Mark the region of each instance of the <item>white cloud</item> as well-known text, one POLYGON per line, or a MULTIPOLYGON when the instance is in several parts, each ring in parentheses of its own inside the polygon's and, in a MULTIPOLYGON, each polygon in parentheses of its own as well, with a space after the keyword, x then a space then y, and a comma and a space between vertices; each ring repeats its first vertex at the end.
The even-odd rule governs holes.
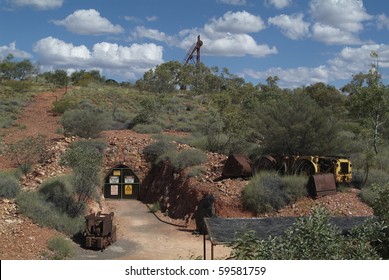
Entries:
POLYGON ((63 4, 64 0, 8 0, 8 2, 17 6, 22 7, 28 6, 32 7, 36 9, 43 10, 53 9, 61 7, 63 4))
POLYGON ((78 34, 85 35, 91 35, 114 34, 118 34, 124 32, 124 29, 120 25, 116 25, 112 24, 109 20, 101 16, 99 12, 93 9, 87 10, 78 10, 73 13, 62 20, 53 20, 52 22, 57 25, 65 26, 68 31, 78 34))
POLYGON ((225 36, 221 38, 215 39, 203 39, 207 42, 204 48, 206 54, 222 56, 241 56, 250 55, 256 57, 263 57, 268 55, 277 53, 277 49, 274 47, 271 48, 267 45, 260 45, 256 43, 254 39, 250 36, 246 34, 232 34, 229 36, 225 36))
POLYGON ((312 0, 310 3, 310 12, 313 18, 316 22, 312 30, 313 36, 316 40, 330 44, 358 44, 363 43, 358 38, 358 33, 364 29, 363 22, 372 19, 372 16, 367 13, 361 0, 329 0, 325 1, 317 0, 312 0), (340 38, 334 38, 331 36, 340 36, 340 38))
POLYGON ((212 19, 210 23, 206 25, 206 29, 212 30, 214 32, 219 32, 217 33, 223 32, 236 33, 240 34, 243 33, 258 32, 264 29, 265 25, 261 17, 257 16, 251 14, 246 11, 236 12, 234 13, 230 11, 224 14, 222 18, 212 19))
POLYGON ((31 58, 31 55, 25 51, 19 50, 16 47, 16 42, 12 42, 7 46, 0 46, 0 59, 4 59, 5 58, 10 54, 11 54, 16 58, 27 59, 31 58))
POLYGON ((169 36, 164 33, 155 29, 147 29, 146 27, 142 26, 137 26, 132 33, 131 40, 134 40, 138 38, 145 38, 154 40, 167 43, 169 45, 178 44, 178 40, 173 36, 169 36))
POLYGON ((295 87, 320 82, 327 83, 340 80, 350 81, 353 75, 361 72, 366 73, 370 68, 373 62, 372 58, 370 56, 371 51, 373 50, 377 52, 379 56, 379 68, 389 68, 389 45, 384 45, 372 44, 370 45, 363 45, 357 48, 347 47, 344 48, 331 59, 327 61, 325 65, 321 65, 317 67, 300 67, 287 69, 283 69, 279 67, 269 69, 265 71, 256 71, 252 69, 245 69, 243 73, 244 75, 255 79, 264 80, 270 76, 278 76, 280 79, 280 86, 289 87, 295 87))
POLYGON ((162 61, 163 48, 154 44, 133 44, 130 46, 122 46, 115 44, 104 42, 95 44, 90 51, 85 45, 77 46, 52 37, 48 37, 38 41, 34 46, 33 50, 38 56, 39 62, 42 66, 58 68, 75 69, 104 69, 104 72, 111 73, 116 73, 123 78, 128 79, 142 76, 144 72, 164 62, 162 61))
POLYGON ((253 37, 247 34, 248 33, 258 32, 264 29, 265 25, 261 18, 244 11, 239 12, 227 12, 222 17, 213 19, 202 28, 199 29, 183 30, 179 33, 179 37, 182 39, 180 46, 184 49, 189 50, 199 33, 201 35, 201 39, 204 43, 202 49, 202 53, 207 55, 228 56, 241 56, 250 55, 256 57, 263 57, 268 55, 277 53, 277 49, 264 44, 258 44, 253 37))
POLYGON ((303 14, 297 14, 289 16, 290 15, 283 15, 285 14, 273 17, 272 17, 268 19, 269 24, 272 24, 280 28, 283 34, 289 38, 293 40, 297 40, 303 38, 309 34, 309 26, 310 24, 304 21, 303 18, 303 14))
POLYGON ((389 17, 386 16, 386 14, 381 14, 377 16, 377 25, 379 29, 385 29, 389 30, 389 17))
POLYGON ((245 6, 247 4, 246 0, 218 0, 218 2, 225 4, 239 6, 245 6))
POLYGON ((241 56, 250 55, 256 57, 263 57, 268 55, 277 53, 277 49, 264 44, 258 44, 253 37, 246 33, 258 32, 265 28, 265 24, 260 17, 251 14, 245 11, 240 12, 227 12, 222 17, 211 19, 209 23, 205 24, 203 28, 197 28, 182 30, 175 36, 170 36, 162 32, 155 29, 148 29, 142 26, 139 26, 135 28, 130 39, 142 38, 146 38, 158 41, 164 42, 169 45, 173 45, 178 46, 187 51, 188 51, 196 41, 198 35, 200 34, 201 40, 205 43, 201 49, 202 54, 208 55, 227 56, 241 56))
POLYGON ((358 36, 353 33, 337 28, 332 26, 320 24, 321 23, 317 23, 312 26, 312 37, 316 40, 331 45, 335 45, 340 44, 338 45, 347 44, 359 44, 362 42, 361 41, 358 36))
POLYGON ((267 0, 267 4, 271 5, 278 9, 282 9, 287 7, 291 5, 292 4, 292 0, 267 0))

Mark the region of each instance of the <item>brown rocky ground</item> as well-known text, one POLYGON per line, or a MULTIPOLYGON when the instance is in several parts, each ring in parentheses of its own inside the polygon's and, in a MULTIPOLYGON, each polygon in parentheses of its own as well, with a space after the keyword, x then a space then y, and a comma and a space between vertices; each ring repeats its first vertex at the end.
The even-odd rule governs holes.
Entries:
MULTIPOLYGON (((105 153, 105 166, 103 170, 107 171, 119 163, 129 165, 143 182, 145 189, 142 199, 147 203, 162 202, 163 213, 168 210, 169 216, 161 215, 159 216, 175 224, 181 224, 193 227, 193 213, 197 204, 203 193, 213 193, 216 197, 215 207, 218 215, 225 217, 253 217, 254 215, 244 209, 241 201, 242 191, 248 181, 240 179, 231 179, 219 180, 226 156, 213 153, 207 153, 207 161, 204 165, 205 173, 199 178, 188 178, 185 172, 175 173, 168 165, 164 165, 159 171, 151 170, 151 166, 144 158, 142 154, 143 148, 153 141, 149 135, 138 134, 128 130, 124 131, 108 131, 104 133, 103 138, 108 143, 105 153)), ((68 171, 59 165, 58 160, 61 154, 75 138, 66 138, 56 133, 58 126, 58 117, 51 113, 52 103, 59 98, 64 92, 60 90, 53 92, 46 92, 39 94, 31 104, 25 110, 18 121, 21 125, 8 129, 1 129, 0 133, 6 145, 28 136, 43 134, 47 136, 47 150, 50 157, 44 162, 35 166, 30 174, 22 178, 23 187, 30 190, 38 187, 45 179, 63 174, 68 171)), ((29 219, 20 214, 12 200, 0 199, 0 259, 24 259, 28 260, 45 258, 47 251, 46 241, 53 236, 61 234, 51 229, 39 227, 29 219)), ((349 190, 317 199, 305 198, 277 212, 264 216, 296 216, 307 215, 311 208, 319 204, 325 206, 332 215, 349 216, 372 216, 372 209, 360 201, 356 189, 349 190)), ((4 155, 0 155, 0 171, 14 168, 11 161, 4 155)), ((179 144, 177 149, 186 149, 191 147, 179 144)))

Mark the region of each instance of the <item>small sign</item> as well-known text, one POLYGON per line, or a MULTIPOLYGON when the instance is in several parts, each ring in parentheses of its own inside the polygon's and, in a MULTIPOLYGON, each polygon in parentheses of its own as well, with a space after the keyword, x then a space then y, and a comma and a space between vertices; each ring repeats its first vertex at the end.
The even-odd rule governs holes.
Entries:
POLYGON ((135 176, 125 176, 124 181, 124 183, 129 184, 133 184, 135 180, 134 177, 135 176))
POLYGON ((119 170, 114 170, 113 173, 114 176, 120 176, 121 175, 121 171, 119 170))
POLYGON ((111 189, 111 195, 117 195, 115 196, 119 195, 119 186, 117 185, 111 185, 110 188, 111 186, 110 191, 111 189))
POLYGON ((109 181, 110 184, 119 184, 119 177, 117 176, 110 176, 109 181))
POLYGON ((132 185, 125 185, 125 195, 132 195, 133 193, 132 189, 132 185))

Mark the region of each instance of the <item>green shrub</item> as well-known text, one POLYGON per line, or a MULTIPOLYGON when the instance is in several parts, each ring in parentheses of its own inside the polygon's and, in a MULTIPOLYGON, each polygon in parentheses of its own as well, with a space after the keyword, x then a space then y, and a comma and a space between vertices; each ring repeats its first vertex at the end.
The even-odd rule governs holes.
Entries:
POLYGON ((367 181, 365 185, 365 186, 369 186, 374 184, 381 185, 387 185, 385 184, 389 183, 389 173, 386 172, 386 171, 379 169, 370 169, 369 172, 367 181))
POLYGON ((145 134, 159 133, 162 131, 162 127, 156 124, 136 124, 132 129, 136 132, 138 133, 145 134))
POLYGON ((55 229, 71 236, 76 234, 80 232, 84 227, 84 217, 78 217, 74 218, 70 217, 64 213, 62 213, 55 207, 53 203, 47 202, 44 197, 44 196, 37 192, 21 192, 16 198, 16 203, 18 204, 20 212, 30 218, 35 222, 41 226, 51 227, 55 229))
POLYGON ((85 207, 75 201, 74 198, 75 193, 70 183, 71 178, 67 176, 65 177, 59 177, 53 178, 43 182, 38 190, 40 194, 42 194, 46 202, 54 203, 53 204, 60 213, 67 213, 71 217, 76 217, 85 207), (80 211, 74 211, 78 208, 81 208, 80 211))
POLYGON ((369 242, 368 238, 369 234, 363 234, 363 232, 367 233, 368 229, 365 227, 365 231, 360 228, 358 231, 352 231, 352 234, 348 236, 343 236, 341 230, 336 226, 330 223, 328 213, 321 207, 314 209, 310 216, 298 218, 295 224, 290 228, 285 231, 284 235, 274 237, 270 236, 268 239, 260 240, 255 236, 254 232, 245 232, 238 235, 236 239, 232 244, 232 251, 231 256, 236 259, 247 260, 263 259, 272 260, 326 260, 357 259, 379 259, 377 252, 369 242))
POLYGON ((287 201, 288 204, 297 201, 297 200, 307 196, 308 194, 306 185, 308 180, 306 176, 282 176, 281 179, 283 183, 284 187, 283 188, 283 193, 285 194, 287 201))
POLYGON ((21 187, 19 182, 17 178, 11 174, 2 172, 0 174, 0 197, 7 198, 15 198, 21 190, 21 187))
POLYGON ((112 122, 111 118, 109 115, 97 110, 89 108, 85 108, 83 109, 79 109, 69 110, 65 112, 61 120, 64 129, 65 135, 76 135, 85 138, 98 138, 103 130, 109 129, 112 122))
POLYGON ((49 250, 52 251, 54 260, 61 260, 70 258, 74 256, 74 249, 71 242, 68 240, 62 237, 57 236, 52 238, 47 241, 47 245, 49 250))
POLYGON ((171 151, 175 151, 176 147, 174 144, 167 140, 163 139, 162 140, 155 142, 152 143, 144 148, 143 153, 145 155, 146 159, 152 162, 152 163, 156 163, 156 160, 162 155, 171 151))
POLYGON ((243 191, 243 198, 244 204, 246 208, 257 213, 273 212, 283 207, 287 204, 287 200, 285 195, 283 192, 283 182, 281 178, 277 173, 267 172, 262 172, 252 177, 250 181, 243 191))
POLYGON ((155 213, 159 211, 160 211, 161 207, 160 206, 160 202, 156 201, 158 202, 153 203, 153 204, 149 209, 149 210, 151 213, 155 213))
POLYGON ((199 165, 205 162, 206 160, 206 153, 200 150, 196 149, 187 149, 189 150, 184 150, 181 152, 177 154, 170 159, 171 163, 175 169, 184 169, 191 166, 199 165))
POLYGON ((78 103, 76 99, 64 97, 59 100, 54 102, 53 105, 53 111, 58 114, 64 114, 66 111, 75 109, 78 107, 78 103))
POLYGON ((44 158, 46 154, 45 146, 46 136, 40 135, 35 137, 29 136, 10 145, 7 151, 8 155, 12 160, 20 169, 24 175, 31 171, 32 165, 38 162, 44 158))
POLYGON ((97 188, 101 183, 101 171, 103 160, 103 152, 105 144, 100 142, 84 141, 79 141, 71 144, 70 148, 62 156, 60 163, 73 169, 72 185, 76 195, 77 202, 80 202, 80 214, 82 210, 82 203, 87 201, 91 198, 98 198, 97 188))
POLYGON ((362 188, 360 193, 359 195, 362 201, 371 206, 373 206, 378 194, 378 189, 379 191, 380 186, 376 184, 372 184, 372 185, 365 187, 362 188))

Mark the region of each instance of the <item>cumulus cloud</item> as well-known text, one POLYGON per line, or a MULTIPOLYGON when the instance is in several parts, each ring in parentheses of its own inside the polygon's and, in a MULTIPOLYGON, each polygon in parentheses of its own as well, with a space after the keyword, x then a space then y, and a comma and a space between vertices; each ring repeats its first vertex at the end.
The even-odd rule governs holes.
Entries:
POLYGON ((210 23, 207 24, 205 28, 214 32, 221 33, 219 32, 240 33, 238 34, 245 33, 258 32, 264 29, 265 25, 261 17, 253 15, 246 11, 236 12, 234 13, 230 11, 225 13, 222 17, 212 19, 210 23))
POLYGON ((248 33, 258 32, 264 29, 265 25, 262 19, 258 16, 253 15, 245 11, 238 12, 227 12, 221 17, 212 19, 201 28, 199 28, 179 31, 179 37, 181 41, 180 47, 187 50, 191 47, 197 37, 198 34, 201 34, 201 39, 205 42, 202 48, 202 53, 207 55, 228 56, 241 56, 250 55, 256 57, 263 57, 268 55, 277 53, 277 49, 264 44, 258 44, 248 33))
POLYGON ((27 59, 31 58, 31 55, 25 51, 19 50, 16 47, 16 42, 12 42, 7 46, 0 46, 0 59, 4 59, 5 58, 10 54, 11 54, 16 58, 27 59))
POLYGON ((318 23, 315 23, 312 28, 313 38, 317 40, 325 43, 331 45, 354 44, 358 44, 362 43, 358 36, 353 33, 331 26, 318 23))
POLYGON ((32 7, 36 9, 43 10, 53 9, 61 7, 63 4, 64 0, 8 0, 8 2, 16 6, 21 7, 25 7, 27 6, 32 7))
POLYGON ((289 87, 296 87, 321 82, 327 83, 339 80, 349 81, 353 77, 351 76, 360 72, 366 73, 370 68, 373 61, 370 55, 371 51, 376 51, 379 55, 379 68, 389 68, 389 45, 377 44, 369 44, 354 48, 352 47, 345 47, 331 59, 327 61, 325 65, 321 65, 316 67, 301 67, 286 69, 280 68, 278 67, 269 69, 265 71, 256 71, 252 69, 245 69, 243 75, 256 79, 264 80, 270 76, 278 76, 280 79, 280 86, 289 87))
POLYGON ((329 44, 362 44, 358 37, 358 32, 363 31, 363 22, 372 19, 372 16, 367 13, 361 0, 329 0, 327 1, 315 0, 310 1, 310 12, 313 18, 316 22, 312 27, 313 37, 317 40, 329 44), (339 36, 340 38, 336 39, 332 38, 332 36, 339 36))
POLYGON ((309 28, 310 24, 304 21, 303 18, 303 14, 297 14, 289 16, 290 15, 283 15, 285 14, 273 17, 272 17, 268 19, 269 24, 275 25, 275 26, 279 27, 284 35, 293 40, 297 40, 303 38, 309 34, 309 28))
POLYGON ((99 12, 93 9, 87 10, 78 10, 73 13, 62 20, 53 20, 52 22, 57 25, 65 26, 68 31, 78 34, 83 35, 91 35, 114 34, 118 34, 124 32, 124 29, 120 25, 116 25, 112 24, 109 20, 101 16, 99 12))
POLYGON ((282 9, 287 7, 291 5, 292 4, 292 0, 267 0, 266 4, 271 5, 278 9, 282 9))
POLYGON ((102 69, 110 73, 117 73, 124 78, 128 78, 140 77, 146 71, 163 62, 162 58, 163 48, 154 44, 133 44, 130 46, 123 46, 106 42, 96 43, 90 51, 85 45, 76 46, 53 37, 48 37, 38 41, 34 46, 33 51, 37 54, 40 64, 47 67, 77 69, 102 69))

